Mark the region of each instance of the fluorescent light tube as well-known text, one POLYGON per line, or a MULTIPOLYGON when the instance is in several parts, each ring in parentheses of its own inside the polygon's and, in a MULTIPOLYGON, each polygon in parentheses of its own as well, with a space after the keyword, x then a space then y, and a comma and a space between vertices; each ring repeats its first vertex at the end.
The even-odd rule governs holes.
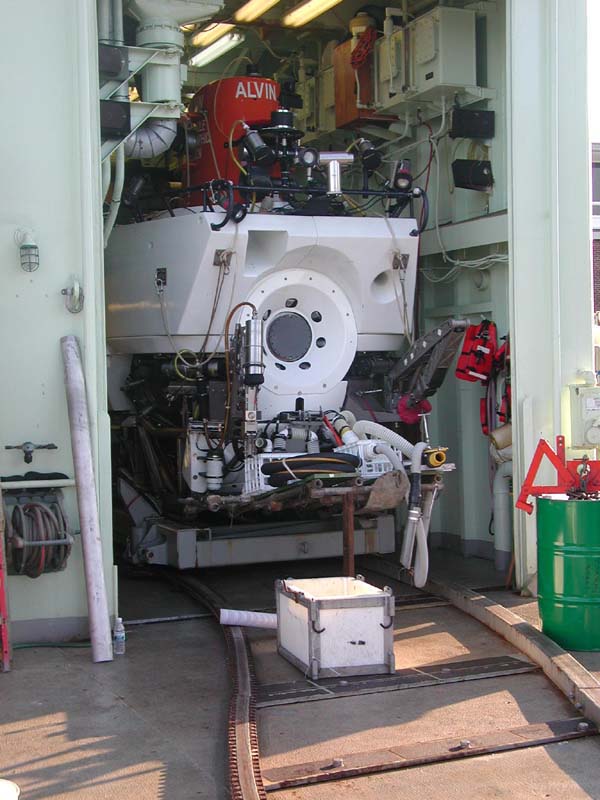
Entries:
POLYGON ((263 15, 277 4, 280 0, 250 0, 234 13, 234 21, 241 23, 250 23, 263 15))
POLYGON ((307 0, 292 9, 283 19, 283 25, 291 27, 300 27, 339 4, 342 0, 307 0))
POLYGON ((213 23, 194 35, 191 40, 191 45, 199 47, 207 47, 234 29, 235 25, 227 23, 213 23))
POLYGON ((223 36, 218 40, 191 58, 189 63, 193 66, 198 67, 205 66, 228 52, 232 49, 240 44, 244 41, 244 35, 240 33, 230 33, 223 36))

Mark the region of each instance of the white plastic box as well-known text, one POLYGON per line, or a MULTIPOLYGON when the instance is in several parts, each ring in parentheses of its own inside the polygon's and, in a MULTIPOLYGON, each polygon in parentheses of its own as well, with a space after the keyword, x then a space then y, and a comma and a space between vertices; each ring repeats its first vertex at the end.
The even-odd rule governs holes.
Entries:
POLYGON ((357 675, 391 673, 395 671, 393 643, 395 606, 395 599, 389 586, 382 590, 366 583, 361 575, 356 578, 337 577, 296 580, 292 578, 276 582, 276 594, 278 621, 278 652, 312 679, 342 675, 357 675))

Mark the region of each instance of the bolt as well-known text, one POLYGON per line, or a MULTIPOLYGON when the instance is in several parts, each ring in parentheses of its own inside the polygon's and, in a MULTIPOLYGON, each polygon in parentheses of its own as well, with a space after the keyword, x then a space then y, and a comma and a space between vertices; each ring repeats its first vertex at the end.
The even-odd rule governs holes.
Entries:
POLYGON ((577 725, 577 730, 582 732, 590 730, 589 729, 589 723, 585 722, 579 722, 577 725))
POLYGON ((334 758, 330 763, 323 766, 320 770, 328 770, 336 768, 340 768, 344 766, 344 761, 340 758, 334 758))

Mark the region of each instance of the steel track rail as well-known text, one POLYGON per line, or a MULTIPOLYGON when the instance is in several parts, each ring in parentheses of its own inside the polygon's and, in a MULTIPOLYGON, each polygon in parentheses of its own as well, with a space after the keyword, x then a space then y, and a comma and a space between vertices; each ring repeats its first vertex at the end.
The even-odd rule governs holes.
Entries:
MULTIPOLYGON (((256 717, 256 684, 252 658, 246 635, 243 629, 237 626, 223 626, 227 647, 232 686, 228 720, 228 766, 230 790, 232 800, 267 800, 261 772, 256 717)), ((167 580, 209 608, 217 620, 224 601, 219 595, 203 583, 167 573, 167 580)))

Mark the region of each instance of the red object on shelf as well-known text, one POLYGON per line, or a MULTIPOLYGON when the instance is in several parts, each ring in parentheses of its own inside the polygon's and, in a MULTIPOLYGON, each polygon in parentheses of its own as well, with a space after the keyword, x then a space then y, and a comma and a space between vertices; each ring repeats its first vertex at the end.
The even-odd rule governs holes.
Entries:
MULTIPOLYGON (((206 85, 196 93, 189 106, 189 117, 194 119, 200 131, 201 143, 196 157, 190 161, 190 185, 195 185, 219 178, 237 183, 241 172, 232 158, 228 145, 232 128, 234 141, 245 133, 239 119, 251 126, 269 124, 272 112, 279 108, 280 85, 272 79, 254 76, 236 76, 221 79, 206 85)), ((202 197, 200 193, 193 193, 191 203, 202 203, 202 197)))
POLYGON ((516 504, 517 508, 529 514, 533 512, 533 506, 529 501, 529 497, 547 494, 562 494, 583 488, 582 477, 585 481, 585 491, 591 493, 600 492, 600 461, 585 459, 566 460, 564 436, 556 436, 556 453, 545 439, 540 439, 519 494, 516 504), (535 485, 534 481, 545 457, 557 471, 557 482, 553 485, 535 485), (581 474, 582 466, 585 470, 585 476, 581 474))

